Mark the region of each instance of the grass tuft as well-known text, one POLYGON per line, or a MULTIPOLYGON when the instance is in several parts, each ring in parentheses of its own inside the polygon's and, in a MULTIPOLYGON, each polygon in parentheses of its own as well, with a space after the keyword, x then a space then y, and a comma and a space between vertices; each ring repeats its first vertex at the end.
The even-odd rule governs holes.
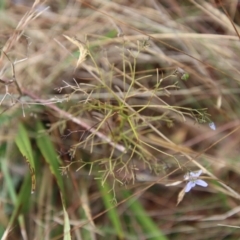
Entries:
POLYGON ((50 1, 1 1, 0 8, 2 21, 0 39, 0 104, 1 142, 0 151, 1 167, 0 171, 2 211, 0 221, 0 234, 2 239, 59 239, 223 239, 238 239, 240 234, 232 229, 238 226, 238 185, 240 173, 238 159, 239 133, 239 30, 240 18, 237 1, 228 2, 218 1, 116 1, 50 1))

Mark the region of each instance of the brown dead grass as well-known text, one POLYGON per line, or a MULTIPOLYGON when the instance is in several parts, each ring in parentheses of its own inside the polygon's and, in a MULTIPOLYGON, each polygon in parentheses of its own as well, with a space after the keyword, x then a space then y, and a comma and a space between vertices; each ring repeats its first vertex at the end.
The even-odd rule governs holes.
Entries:
MULTIPOLYGON (((130 138, 129 143, 134 150, 134 140, 142 147, 143 162, 138 160, 140 155, 130 153, 121 160, 133 159, 139 170, 136 174, 144 178, 144 182, 161 180, 164 185, 173 171, 180 173, 173 179, 182 180, 183 171, 179 170, 173 156, 178 160, 183 169, 202 168, 209 177, 220 180, 220 185, 212 184, 203 192, 193 192, 187 195, 181 204, 176 208, 177 194, 181 189, 158 186, 155 191, 145 192, 143 202, 158 223, 165 218, 165 225, 161 226, 162 230, 173 239, 222 239, 232 232, 229 228, 218 227, 217 224, 238 225, 238 211, 232 215, 225 215, 229 210, 237 208, 239 198, 238 187, 240 168, 238 159, 239 151, 239 102, 239 60, 240 47, 239 42, 239 6, 237 1, 217 5, 212 1, 123 1, 79 1, 66 4, 65 0, 58 4, 54 1, 36 1, 31 7, 23 1, 24 5, 9 4, 2 14, 1 47, 12 62, 25 59, 15 65, 16 80, 23 90, 25 104, 44 103, 48 102, 52 116, 46 119, 52 124, 52 130, 56 129, 54 124, 60 116, 71 121, 60 125, 60 135, 66 134, 66 129, 82 131, 89 130, 80 146, 90 153, 92 159, 108 159, 125 153, 127 147, 124 141, 113 135, 119 136, 119 131, 127 132, 130 123, 123 123, 123 114, 136 114, 135 124, 142 126, 137 130, 140 138, 130 138), (178 66, 191 75, 189 81, 179 81, 180 90, 174 87, 175 78, 171 77, 163 81, 163 91, 152 93, 158 79, 172 74, 178 66), (207 108, 212 120, 217 126, 217 131, 211 131, 207 123, 199 125, 187 110, 182 109, 187 107, 197 109, 207 108), (77 52, 78 48, 63 36, 75 37, 82 47, 91 52, 86 59, 78 60, 77 52), (103 105, 116 106, 121 102, 126 104, 125 112, 104 112, 103 105), (123 68, 123 59, 132 65, 137 54, 136 75, 134 85, 129 65, 123 68), (54 103, 74 91, 63 110, 54 103), (127 102, 121 96, 127 92, 131 85, 131 97, 127 102), (159 165, 166 170, 158 172, 151 164, 159 165), (137 112, 142 106, 148 106, 141 114, 137 112), (224 201, 218 202, 217 197, 223 196, 219 192, 224 194, 224 201), (143 46, 138 55, 139 46, 146 42, 149 46, 143 46), (107 91, 101 88, 103 83, 110 87, 107 91), (102 107, 94 109, 94 105, 102 103, 102 107), (90 142, 86 141, 92 133, 94 137, 90 142), (163 116, 155 121, 149 117, 163 116), (183 118, 176 110, 186 113, 183 118), (235 28, 228 17, 232 16, 235 28), (171 122, 163 119, 167 115, 171 122), (91 107, 83 105, 91 102, 91 107), (109 144, 101 146, 102 141, 109 144), (66 89, 66 83, 72 86, 66 89), (122 122, 122 129, 118 128, 122 122), (207 233, 202 233, 203 228, 207 233)), ((2 51, 0 60, 1 78, 7 81, 12 79, 11 65, 2 51)), ((119 170, 114 174, 124 181, 132 181, 132 171, 119 170)), ((79 148, 78 135, 66 139, 66 149, 74 144, 79 148)), ((18 91, 14 89, 9 92, 17 97, 18 91)), ((231 239, 237 239, 240 234, 233 234, 231 239)), ((82 157, 81 152, 74 157, 77 159, 82 157)), ((60 141, 56 135, 56 141, 61 145, 60 141)), ((64 155, 65 160, 71 160, 64 155)), ((4 96, 5 88, 1 92, 4 96)))

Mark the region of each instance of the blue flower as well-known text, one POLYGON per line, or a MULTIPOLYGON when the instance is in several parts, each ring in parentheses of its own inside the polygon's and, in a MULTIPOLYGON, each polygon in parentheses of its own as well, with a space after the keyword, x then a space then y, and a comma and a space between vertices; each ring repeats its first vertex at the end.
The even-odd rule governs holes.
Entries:
POLYGON ((197 185, 204 187, 206 187, 209 185, 206 182, 200 179, 199 180, 199 176, 202 174, 202 170, 201 170, 194 172, 190 172, 184 176, 185 180, 188 180, 188 182, 186 186, 185 187, 185 192, 189 192, 191 189, 197 185))

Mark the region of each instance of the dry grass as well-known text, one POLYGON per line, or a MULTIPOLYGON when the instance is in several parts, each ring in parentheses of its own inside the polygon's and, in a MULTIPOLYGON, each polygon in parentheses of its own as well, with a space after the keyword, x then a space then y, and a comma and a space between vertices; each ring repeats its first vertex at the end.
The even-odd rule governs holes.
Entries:
MULTIPOLYGON (((229 226, 239 226, 238 187, 240 168, 238 159, 239 151, 239 108, 239 85, 240 21, 238 1, 221 2, 209 1, 154 1, 82 1, 78 0, 69 2, 37 1, 32 5, 24 0, 22 5, 7 3, 1 14, 2 25, 0 45, 2 49, 0 61, 1 81, 2 116, 8 116, 13 119, 7 132, 9 137, 1 139, 4 144, 9 142, 18 122, 24 122, 31 131, 33 124, 32 115, 46 125, 61 159, 63 173, 69 174, 70 179, 64 178, 66 184, 76 190, 68 200, 68 212, 73 229, 79 229, 82 223, 74 211, 79 205, 76 199, 83 203, 83 210, 89 223, 88 227, 94 229, 88 239, 101 239, 98 226, 108 218, 101 215, 102 205, 97 200, 101 195, 93 179, 100 179, 100 185, 109 182, 114 197, 118 202, 119 211, 124 211, 121 207, 126 200, 121 195, 125 184, 130 189, 134 189, 136 196, 141 194, 140 201, 148 213, 169 239, 234 239, 239 239, 239 233, 229 226), (182 182, 185 172, 202 169, 209 184, 208 188, 200 188, 184 195, 182 182), (211 130, 208 123, 215 122, 216 131, 211 130), (182 78, 183 74, 191 75, 186 81, 182 78), (79 186, 84 190, 80 194, 76 193, 79 186), (180 204, 176 207, 177 200, 181 200, 180 204)), ((52 228, 50 216, 38 208, 40 203, 49 209, 54 208, 50 200, 51 193, 44 187, 37 187, 42 200, 35 199, 36 210, 31 212, 37 225, 44 221, 44 236, 51 240, 52 228), (43 199, 49 199, 45 204, 43 199)), ((31 231, 26 227, 25 239, 37 239, 43 233, 36 227, 31 231)), ((52 179, 49 171, 41 170, 44 174, 39 176, 38 185, 47 184, 45 179, 52 179)), ((29 171, 25 167, 17 166, 14 161, 10 170, 16 175, 20 175, 19 171, 29 171)), ((62 222, 61 216, 54 215, 54 224, 62 222)), ((73 239, 81 239, 77 230, 73 232, 73 239)), ((16 237, 18 230, 10 229, 16 237)))

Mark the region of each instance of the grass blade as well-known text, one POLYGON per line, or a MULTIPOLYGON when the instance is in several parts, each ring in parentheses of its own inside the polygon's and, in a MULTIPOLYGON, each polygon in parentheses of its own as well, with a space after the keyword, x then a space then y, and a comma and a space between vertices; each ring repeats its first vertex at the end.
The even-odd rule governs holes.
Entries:
MULTIPOLYGON (((42 135, 37 138, 37 144, 45 160, 49 165, 50 169, 52 173, 56 179, 58 186, 63 197, 65 200, 65 193, 64 189, 63 180, 59 170, 60 164, 56 153, 54 149, 54 146, 52 142, 48 136, 44 134, 40 134, 42 135)), ((40 122, 38 122, 37 125, 37 130, 38 132, 42 132, 45 130, 40 122)))
MULTIPOLYGON (((166 240, 169 238, 166 238, 159 228, 149 216, 140 203, 137 199, 130 199, 128 202, 130 210, 134 213, 136 218, 138 222, 142 227, 143 230, 147 237, 148 236, 150 237, 146 239, 157 240, 166 240)), ((123 192, 125 198, 129 198, 130 196, 130 192, 126 190, 123 192)))
POLYGON ((31 176, 32 187, 31 188, 31 193, 34 193, 36 187, 35 170, 34 158, 33 157, 32 149, 29 137, 27 132, 25 128, 22 124, 19 124, 18 133, 15 139, 16 144, 22 154, 25 158, 25 159, 28 164, 31 176))
POLYGON ((101 195, 106 209, 110 209, 107 213, 110 220, 116 232, 119 239, 124 239, 124 235, 121 222, 118 214, 116 208, 113 208, 113 202, 114 198, 107 182, 104 183, 104 185, 103 187, 100 180, 98 180, 98 185, 101 192, 101 195))

